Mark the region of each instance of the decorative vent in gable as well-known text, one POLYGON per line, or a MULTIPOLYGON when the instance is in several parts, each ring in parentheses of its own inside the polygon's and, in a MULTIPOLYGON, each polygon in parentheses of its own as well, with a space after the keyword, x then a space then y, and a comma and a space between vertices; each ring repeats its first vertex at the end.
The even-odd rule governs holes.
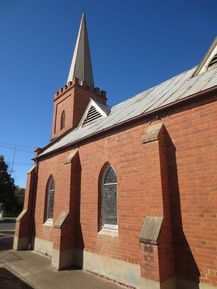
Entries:
POLYGON ((92 99, 90 99, 90 101, 84 113, 78 126, 79 127, 85 126, 93 123, 100 118, 102 118, 107 117, 107 116, 110 112, 110 107, 102 104, 92 99))
POLYGON ((98 113, 97 109, 93 106, 91 106, 89 110, 85 119, 84 120, 83 125, 87 124, 103 116, 102 115, 99 111, 98 113))
POLYGON ((208 66, 208 70, 212 68, 217 67, 217 53, 216 53, 210 62, 208 66))

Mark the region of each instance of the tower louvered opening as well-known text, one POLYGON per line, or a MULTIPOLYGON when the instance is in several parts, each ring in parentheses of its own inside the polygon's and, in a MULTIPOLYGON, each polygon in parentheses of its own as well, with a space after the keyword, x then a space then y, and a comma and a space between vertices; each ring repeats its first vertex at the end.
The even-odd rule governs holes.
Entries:
POLYGON ((209 69, 216 67, 217 67, 217 55, 216 53, 210 62, 208 66, 208 70, 209 69))
POLYGON ((94 106, 91 106, 83 123, 83 125, 87 124, 101 117, 102 116, 97 110, 94 106))

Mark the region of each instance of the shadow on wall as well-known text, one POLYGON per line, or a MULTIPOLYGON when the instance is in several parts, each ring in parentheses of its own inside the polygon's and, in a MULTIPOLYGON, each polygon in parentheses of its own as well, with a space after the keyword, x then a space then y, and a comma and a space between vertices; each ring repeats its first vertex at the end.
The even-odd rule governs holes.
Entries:
MULTIPOLYGON (((36 231, 35 209, 36 203, 37 185, 38 181, 38 169, 36 166, 35 169, 31 172, 33 173, 31 182, 30 183, 30 189, 29 189, 31 193, 28 202, 28 211, 30 212, 29 219, 29 232, 28 249, 29 249, 33 250, 35 245, 34 246, 35 241, 36 231)), ((28 177, 27 176, 27 179, 28 181, 28 177)), ((28 174, 26 175, 28 176, 28 174)), ((24 210, 24 207, 23 208, 24 210)))
POLYGON ((176 153, 176 149, 170 137, 166 131, 167 137, 166 136, 167 157, 168 171, 170 199, 171 217, 172 229, 172 233, 174 253, 175 273, 177 282, 176 289, 199 289, 199 280, 200 274, 199 270, 184 233, 182 223, 182 216, 181 211, 180 196, 178 178, 177 172, 176 153))
POLYGON ((81 224, 80 208, 81 206, 81 173, 82 169, 79 155, 77 152, 76 156, 76 160, 73 162, 72 169, 72 176, 71 197, 71 201, 70 210, 74 211, 75 212, 74 221, 75 219, 74 228, 74 237, 75 235, 74 242, 75 253, 74 260, 74 265, 79 268, 83 268, 83 256, 84 244, 82 231, 81 224))

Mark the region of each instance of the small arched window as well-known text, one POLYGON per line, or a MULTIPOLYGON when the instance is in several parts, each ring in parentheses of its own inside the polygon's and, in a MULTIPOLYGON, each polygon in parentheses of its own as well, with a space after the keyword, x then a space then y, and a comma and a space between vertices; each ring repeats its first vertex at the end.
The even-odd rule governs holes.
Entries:
POLYGON ((118 226, 117 219, 117 178, 114 169, 109 164, 104 170, 101 181, 101 229, 106 229, 117 230, 118 226))
POLYGON ((65 128, 65 112, 63 109, 61 116, 61 126, 60 124, 61 130, 64 128, 65 128))
POLYGON ((45 221, 52 221, 53 219, 54 202, 55 190, 55 185, 54 178, 52 177, 50 177, 47 186, 47 191, 46 208, 46 216, 45 221))

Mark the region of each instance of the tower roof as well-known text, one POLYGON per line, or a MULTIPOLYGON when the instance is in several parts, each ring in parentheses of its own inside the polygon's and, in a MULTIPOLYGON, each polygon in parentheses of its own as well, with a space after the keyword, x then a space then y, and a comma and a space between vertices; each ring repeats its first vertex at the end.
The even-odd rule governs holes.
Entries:
POLYGON ((67 82, 71 81, 77 78, 80 80, 84 81, 94 86, 93 74, 92 69, 91 59, 89 45, 87 29, 86 18, 84 13, 83 12, 82 16, 78 35, 72 60, 69 73, 67 82))

